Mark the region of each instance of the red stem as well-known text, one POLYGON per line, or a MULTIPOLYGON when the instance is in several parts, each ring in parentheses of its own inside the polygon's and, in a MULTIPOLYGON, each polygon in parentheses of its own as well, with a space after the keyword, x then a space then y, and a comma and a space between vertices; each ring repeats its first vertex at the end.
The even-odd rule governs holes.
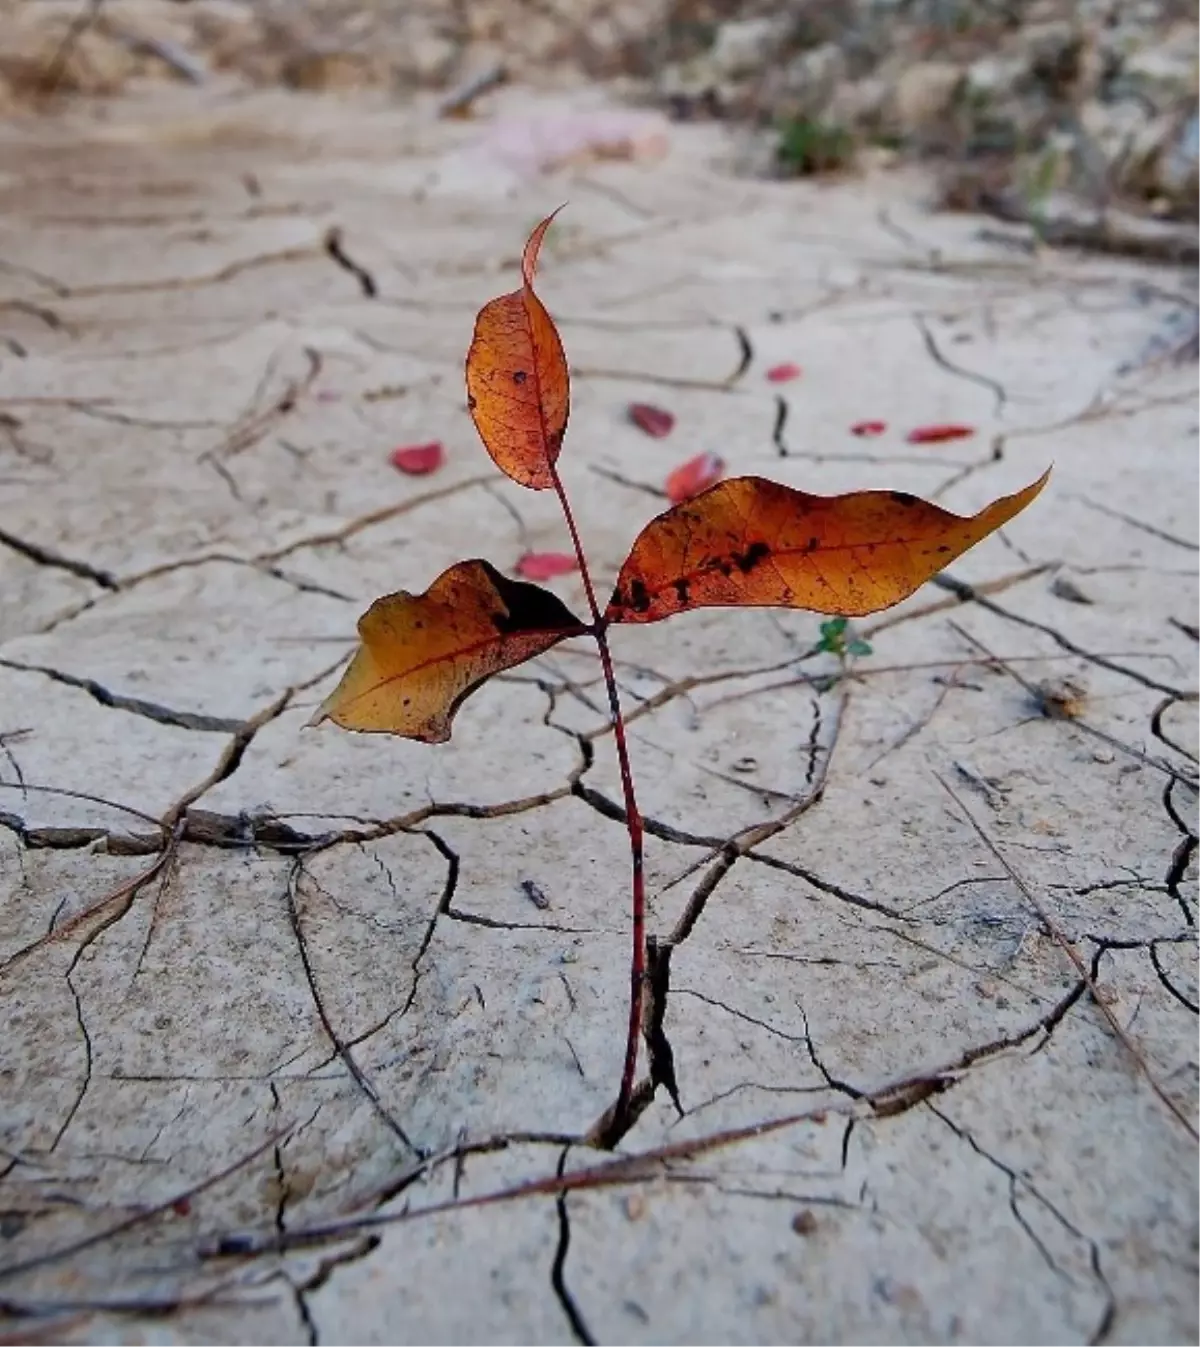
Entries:
POLYGON ((642 986, 645 974, 645 894, 643 848, 643 822, 636 800, 623 717, 607 633, 607 625, 599 607, 586 559, 569 501, 555 465, 550 470, 554 488, 560 502, 578 562, 592 621, 591 631, 597 644, 608 697, 624 800, 632 863, 632 952, 630 970, 630 1005, 625 1058, 614 1118, 621 1118, 628 1108, 633 1089, 637 1065, 641 1027, 642 986))

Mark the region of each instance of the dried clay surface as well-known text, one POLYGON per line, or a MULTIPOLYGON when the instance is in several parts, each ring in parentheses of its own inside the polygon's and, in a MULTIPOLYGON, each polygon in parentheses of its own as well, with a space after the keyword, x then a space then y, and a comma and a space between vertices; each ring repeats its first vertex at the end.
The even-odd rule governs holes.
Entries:
MULTIPOLYGON (((580 165, 531 182, 471 154, 474 127, 372 102, 258 91, 229 99, 167 87, 0 128, 0 1337, 9 1342, 1192 1342, 1196 1340, 1196 375, 1169 348, 1195 297, 1180 273, 1010 246, 974 218, 931 214, 915 178, 767 185, 726 174, 718 129, 674 128, 665 159, 580 165), (352 650, 355 619, 378 594, 426 585, 459 557, 483 556, 509 574, 522 554, 565 546, 553 501, 502 480, 480 447, 464 407, 463 360, 478 306, 512 286, 527 230, 565 198, 538 280, 573 365, 573 411, 561 464, 600 582, 608 584, 674 468, 699 452, 813 492, 892 486, 966 513, 1056 467, 1037 504, 901 606, 851 629, 871 653, 821 650, 820 620, 804 613, 705 612, 614 635, 647 836, 651 932, 673 951, 662 1025, 673 1049, 683 1116, 660 1091, 610 1155, 586 1142, 618 1084, 626 1010, 628 853, 596 655, 577 641, 494 681, 467 702, 445 747, 303 727, 352 650), (437 473, 405 478, 388 461, 395 447, 436 440, 447 449, 437 473), (634 401, 671 411, 671 435, 648 437, 626 415, 634 401), (910 444, 909 431, 941 422, 972 427, 967 438, 910 444), (527 1185, 507 1201, 429 1211, 527 1185)), ((547 113, 511 89, 498 105, 525 118, 547 113)), ((578 576, 551 583, 579 611, 578 576)))

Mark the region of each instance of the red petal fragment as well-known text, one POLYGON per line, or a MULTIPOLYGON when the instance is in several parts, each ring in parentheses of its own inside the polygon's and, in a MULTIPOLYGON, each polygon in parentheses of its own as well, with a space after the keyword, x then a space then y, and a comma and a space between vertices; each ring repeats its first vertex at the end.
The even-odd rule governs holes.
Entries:
POLYGON ((634 403, 629 405, 628 411, 629 419, 645 433, 653 438, 662 438, 669 434, 676 422, 673 414, 649 404, 634 403))
POLYGON ((885 422, 880 420, 866 420, 858 422, 851 426, 851 433, 859 437, 874 437, 884 433, 887 427, 885 422))
POLYGON ((915 444, 927 444, 940 443, 970 437, 975 434, 975 428, 966 424, 946 423, 917 427, 908 433, 907 442, 915 444))
POLYGON ((726 465, 720 457, 713 453, 705 453, 696 456, 673 470, 666 479, 665 488, 668 499, 674 504, 690 499, 714 484, 723 476, 726 465))
POLYGON ((445 453, 442 443, 437 441, 424 444, 398 448, 391 453, 389 460, 394 467, 405 474, 417 476, 430 473, 441 467, 445 459, 445 453))
POLYGON ((789 362, 777 365, 769 369, 766 374, 768 381, 775 383, 789 382, 801 376, 803 370, 798 365, 789 362))
POLYGON ((538 553, 530 552, 521 556, 515 567, 517 573, 526 579, 536 581, 547 580, 573 571, 578 568, 578 559, 572 554, 552 552, 538 553))

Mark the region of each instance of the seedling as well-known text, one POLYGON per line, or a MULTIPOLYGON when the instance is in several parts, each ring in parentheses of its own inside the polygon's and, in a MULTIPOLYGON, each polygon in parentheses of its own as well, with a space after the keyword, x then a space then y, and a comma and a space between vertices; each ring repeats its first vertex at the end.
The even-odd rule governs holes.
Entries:
POLYGON ((1049 475, 965 518, 902 491, 869 491, 824 498, 752 475, 724 480, 654 517, 636 538, 604 606, 599 600, 567 492, 557 469, 570 409, 568 368, 557 328, 533 288, 537 259, 551 216, 536 227, 523 250, 521 288, 488 302, 480 311, 466 362, 468 408, 488 454, 507 477, 532 490, 552 490, 558 498, 586 596, 587 617, 577 617, 552 591, 508 578, 483 559, 460 560, 419 595, 404 591, 378 598, 358 622, 360 643, 344 675, 310 723, 328 719, 345 729, 399 735, 433 744, 448 740, 454 715, 465 699, 494 674, 539 656, 571 636, 595 641, 607 691, 632 862, 632 941, 628 1027, 619 1093, 611 1115, 618 1128, 629 1112, 638 1062, 647 969, 643 832, 610 645, 612 629, 656 622, 703 607, 783 607, 836 615, 821 636, 827 650, 845 642, 845 620, 896 605, 950 562, 1019 513, 1040 493, 1049 475))
POLYGON ((820 638, 817 646, 818 650, 843 658, 847 656, 864 656, 872 653, 872 647, 866 640, 849 632, 849 626, 847 617, 838 616, 820 624, 820 638))

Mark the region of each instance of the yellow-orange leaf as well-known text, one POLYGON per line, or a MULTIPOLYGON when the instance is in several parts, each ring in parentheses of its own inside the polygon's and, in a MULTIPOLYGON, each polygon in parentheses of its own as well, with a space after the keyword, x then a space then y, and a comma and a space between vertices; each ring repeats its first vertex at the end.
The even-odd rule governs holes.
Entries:
POLYGON ((343 677, 309 723, 314 726, 329 718, 344 729, 387 733, 434 743, 447 741, 455 712, 468 695, 495 673, 526 661, 584 629, 581 623, 554 594, 536 585, 507 579, 484 560, 470 560, 450 566, 423 594, 397 593, 376 600, 357 624, 361 643, 343 677))
POLYGON ((644 528, 623 565, 605 617, 610 622, 645 623, 704 606, 764 606, 801 608, 824 613, 856 616, 874 612, 899 602, 981 539, 1013 518, 1040 493, 1050 473, 1016 494, 999 499, 974 516, 961 517, 904 492, 868 491, 833 497, 815 496, 756 476, 730 479, 656 517, 644 528))
POLYGON ((516 482, 536 490, 553 487, 553 465, 560 451, 569 413, 569 375, 558 330, 532 288, 538 254, 553 215, 539 224, 526 243, 522 262, 523 288, 490 301, 479 313, 466 364, 468 407, 487 451, 500 469, 516 482))

